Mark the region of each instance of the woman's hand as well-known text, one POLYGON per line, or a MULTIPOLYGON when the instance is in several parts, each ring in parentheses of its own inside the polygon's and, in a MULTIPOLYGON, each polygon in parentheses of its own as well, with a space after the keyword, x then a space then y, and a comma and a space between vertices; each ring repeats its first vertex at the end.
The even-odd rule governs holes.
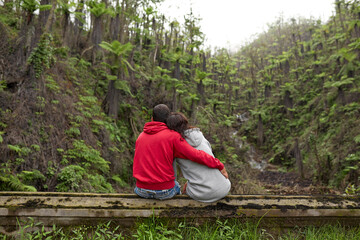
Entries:
POLYGON ((224 168, 220 171, 224 176, 227 180, 229 178, 228 175, 228 174, 226 170, 225 165, 224 168))

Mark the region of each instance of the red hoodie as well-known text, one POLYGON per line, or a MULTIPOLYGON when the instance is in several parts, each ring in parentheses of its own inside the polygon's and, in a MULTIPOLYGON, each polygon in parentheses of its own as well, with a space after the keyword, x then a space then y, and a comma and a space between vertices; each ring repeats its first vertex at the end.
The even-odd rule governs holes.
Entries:
POLYGON ((133 175, 137 180, 136 185, 140 188, 155 190, 163 190, 173 188, 175 184, 175 179, 173 165, 173 158, 179 158, 188 159, 207 166, 211 168, 217 168, 221 170, 225 167, 219 160, 200 150, 197 150, 188 144, 181 136, 178 132, 168 129, 165 123, 153 121, 145 124, 143 132, 139 136, 135 145, 135 153, 133 165, 133 175))

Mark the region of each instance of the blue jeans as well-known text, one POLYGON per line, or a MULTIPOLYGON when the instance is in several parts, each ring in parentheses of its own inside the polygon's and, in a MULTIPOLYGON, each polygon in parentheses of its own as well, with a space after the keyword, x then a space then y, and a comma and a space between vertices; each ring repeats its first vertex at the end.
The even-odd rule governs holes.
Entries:
POLYGON ((162 200, 169 199, 173 197, 178 194, 181 194, 179 182, 175 181, 175 185, 173 188, 165 190, 152 190, 135 187, 134 191, 138 196, 149 199, 155 199, 162 200))

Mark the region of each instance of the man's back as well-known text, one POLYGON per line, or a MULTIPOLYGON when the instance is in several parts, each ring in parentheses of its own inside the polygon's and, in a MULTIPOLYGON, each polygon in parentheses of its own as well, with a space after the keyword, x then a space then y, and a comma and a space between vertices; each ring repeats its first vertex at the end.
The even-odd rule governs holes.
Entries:
POLYGON ((137 139, 135 147, 135 152, 133 170, 134 176, 137 180, 137 186, 143 188, 155 190, 168 189, 174 187, 174 179, 175 181, 173 166, 172 167, 174 156, 174 147, 173 147, 175 138, 181 138, 180 134, 167 128, 166 124, 161 122, 152 121, 145 124, 144 130, 137 139))

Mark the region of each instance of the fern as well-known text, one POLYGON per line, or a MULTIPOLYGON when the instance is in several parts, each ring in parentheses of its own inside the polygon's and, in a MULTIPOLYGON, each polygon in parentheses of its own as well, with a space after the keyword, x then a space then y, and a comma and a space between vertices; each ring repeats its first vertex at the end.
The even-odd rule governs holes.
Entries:
POLYGON ((68 158, 77 159, 81 161, 84 168, 90 170, 92 169, 102 171, 100 172, 105 173, 109 172, 110 167, 109 166, 109 162, 102 158, 100 153, 98 150, 94 149, 90 146, 86 145, 84 141, 82 140, 75 140, 73 143, 74 148, 73 149, 69 149, 66 153, 66 158, 68 158))
POLYGON ((35 192, 37 191, 35 187, 28 185, 24 184, 15 176, 8 174, 9 175, 1 176, 0 177, 0 191, 20 191, 35 192))
POLYGON ((35 77, 38 78, 40 77, 44 70, 50 68, 51 65, 55 62, 55 58, 53 53, 54 51, 52 45, 52 43, 53 39, 51 34, 44 34, 39 42, 38 46, 34 49, 30 56, 28 60, 29 65, 30 63, 34 67, 35 73, 35 77))
POLYGON ((32 171, 23 171, 19 174, 16 176, 20 179, 25 183, 29 184, 33 184, 37 181, 45 181, 46 179, 46 177, 38 170, 34 170, 32 171))
POLYGON ((57 190, 61 192, 71 192, 82 191, 81 187, 84 176, 86 174, 86 170, 83 168, 79 166, 75 165, 70 165, 62 169, 58 176, 58 179, 59 183, 56 187, 57 190))

